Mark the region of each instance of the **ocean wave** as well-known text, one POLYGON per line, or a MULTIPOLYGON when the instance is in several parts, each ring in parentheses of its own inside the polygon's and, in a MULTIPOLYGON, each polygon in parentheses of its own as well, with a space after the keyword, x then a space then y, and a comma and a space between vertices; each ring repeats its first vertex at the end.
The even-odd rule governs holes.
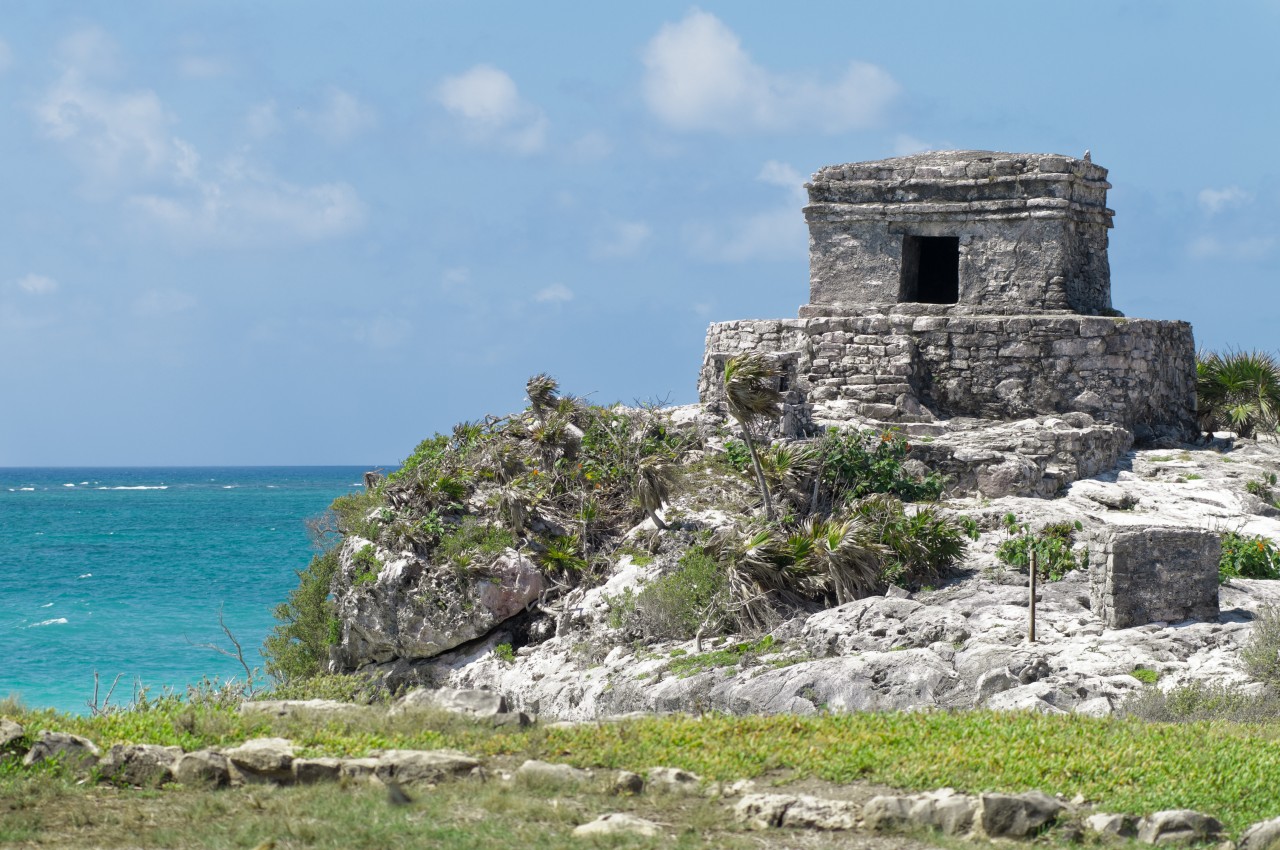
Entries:
POLYGON ((77 486, 73 483, 64 483, 63 486, 66 487, 74 487, 77 486))
POLYGON ((240 485, 224 485, 223 484, 222 489, 235 489, 240 485))
POLYGON ((35 491, 35 487, 22 487, 17 490, 24 492, 31 492, 35 491))
POLYGON ((37 627, 61 624, 67 624, 68 620, 64 617, 50 619, 33 624, 31 627, 37 627))
POLYGON ((41 608, 46 608, 51 607, 55 604, 51 602, 38 606, 41 608))
POLYGON ((137 485, 133 486, 123 486, 107 487, 103 486, 96 488, 100 490, 127 491, 136 490, 167 490, 169 485, 137 485))
POLYGON ((93 574, 91 573, 84 573, 86 574, 81 574, 77 577, 80 579, 88 578, 93 576, 93 574))

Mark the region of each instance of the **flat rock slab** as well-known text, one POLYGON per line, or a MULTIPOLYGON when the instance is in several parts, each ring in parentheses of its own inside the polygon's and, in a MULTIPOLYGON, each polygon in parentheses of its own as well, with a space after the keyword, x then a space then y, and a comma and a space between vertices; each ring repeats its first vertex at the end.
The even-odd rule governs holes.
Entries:
POLYGON ((225 751, 225 755, 234 767, 250 779, 269 779, 275 781, 286 781, 292 778, 293 745, 289 739, 275 737, 252 739, 239 746, 225 751))
POLYGON ((579 784, 588 781, 592 778, 592 774, 588 771, 576 768, 566 764, 551 763, 538 760, 527 760, 516 770, 515 775, 522 780, 536 784, 555 785, 570 785, 579 784))
POLYGON ((1249 827, 1242 836, 1239 843, 1239 850, 1280 850, 1280 817, 1257 823, 1249 827))
POLYGON ((1020 794, 983 794, 979 796, 978 810, 975 817, 975 831, 989 838, 1024 838, 1032 836, 1055 821, 1059 813, 1065 809, 1064 804, 1040 791, 1033 791, 1020 794))
POLYGON ((826 830, 851 830, 857 827, 861 809, 856 803, 804 795, 772 794, 747 794, 734 807, 735 817, 752 829, 795 828, 826 830))
POLYGON ((502 694, 490 690, 445 688, 435 689, 420 688, 409 692, 398 703, 398 708, 429 707, 449 712, 487 718, 508 712, 507 702, 502 694))
POLYGON ((402 784, 421 783, 434 783, 467 775, 480 766, 479 760, 460 752, 452 750, 419 751, 414 750, 388 750, 378 757, 374 775, 381 781, 393 780, 402 784))
POLYGON ((610 813, 602 815, 595 820, 575 828, 572 834, 576 837, 588 837, 626 834, 647 837, 658 837, 661 833, 661 827, 654 822, 626 813, 610 813))

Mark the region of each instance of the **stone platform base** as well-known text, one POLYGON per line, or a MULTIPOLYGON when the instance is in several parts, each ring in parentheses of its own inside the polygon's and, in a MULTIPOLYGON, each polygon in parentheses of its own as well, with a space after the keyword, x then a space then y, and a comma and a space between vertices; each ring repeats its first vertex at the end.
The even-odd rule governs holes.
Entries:
POLYGON ((959 416, 1010 421, 1043 415, 1079 412, 1132 431, 1138 439, 1165 436, 1187 438, 1194 434, 1195 390, 1194 341, 1189 323, 1075 315, 918 315, 890 310, 882 314, 715 323, 709 327, 699 386, 700 401, 717 411, 723 409, 723 363, 729 357, 752 350, 771 357, 780 369, 792 424, 814 419, 839 421, 861 417, 886 421, 925 422, 959 416))

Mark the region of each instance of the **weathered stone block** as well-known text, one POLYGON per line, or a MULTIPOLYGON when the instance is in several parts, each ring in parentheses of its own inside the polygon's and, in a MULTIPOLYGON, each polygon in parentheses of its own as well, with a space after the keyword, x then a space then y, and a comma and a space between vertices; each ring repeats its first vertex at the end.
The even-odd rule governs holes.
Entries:
POLYGON ((1221 553, 1220 538, 1214 532, 1159 526, 1108 526, 1093 534, 1088 542, 1093 611, 1111 628, 1126 628, 1159 621, 1176 622, 1189 619, 1208 620, 1218 617, 1218 565, 1221 553))

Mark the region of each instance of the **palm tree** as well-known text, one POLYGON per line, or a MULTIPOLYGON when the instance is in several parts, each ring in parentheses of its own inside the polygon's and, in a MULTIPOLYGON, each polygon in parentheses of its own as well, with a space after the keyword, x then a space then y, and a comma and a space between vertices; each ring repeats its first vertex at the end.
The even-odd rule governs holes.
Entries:
POLYGON ((855 516, 847 519, 806 520, 797 534, 810 541, 802 563, 818 574, 826 573, 826 587, 833 591, 838 605, 870 595, 878 587, 883 549, 875 540, 875 533, 862 518, 855 516))
POLYGON ((1250 437, 1257 433, 1274 434, 1280 419, 1280 363, 1270 354, 1258 351, 1238 351, 1223 355, 1215 352, 1197 354, 1197 379, 1198 413, 1201 428, 1207 431, 1226 426, 1243 437, 1250 437))
POLYGON ((676 466, 658 457, 648 457, 640 462, 635 483, 635 496, 641 507, 653 521, 658 529, 664 530, 669 528, 656 512, 669 500, 676 477, 676 466))
POLYGON ((558 401, 557 392, 559 388, 558 383, 555 379, 545 373, 540 373, 528 379, 526 386, 527 395, 533 412, 536 418, 545 426, 547 412, 556 406, 558 401))
POLYGON ((741 426, 761 492, 767 518, 771 521, 776 518, 769 490, 752 434, 752 426, 756 421, 778 417, 782 394, 776 386, 777 370, 759 354, 747 353, 730 358, 724 364, 724 384, 728 411, 741 426))

